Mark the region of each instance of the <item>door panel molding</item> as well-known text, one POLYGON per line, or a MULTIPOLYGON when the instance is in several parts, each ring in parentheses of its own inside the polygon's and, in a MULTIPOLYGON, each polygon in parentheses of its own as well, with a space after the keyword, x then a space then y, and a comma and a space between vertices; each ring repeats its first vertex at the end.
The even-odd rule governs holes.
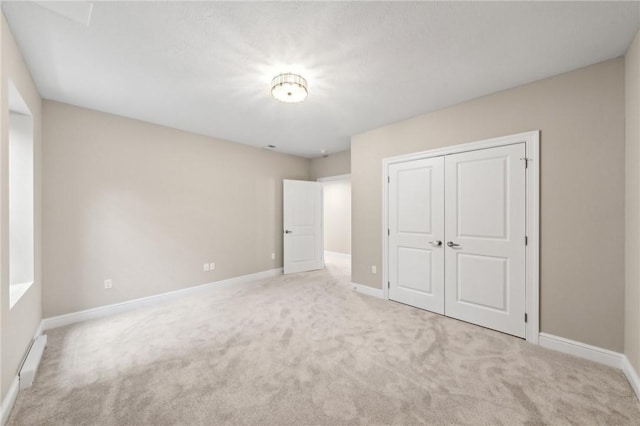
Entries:
POLYGON ((525 237, 526 216, 525 212, 526 176, 524 162, 520 159, 526 156, 524 143, 520 143, 486 149, 469 151, 445 156, 445 209, 446 213, 445 236, 448 241, 454 241, 459 245, 445 250, 445 315, 524 338, 526 333, 525 315, 526 311, 525 237), (464 233, 475 235, 477 238, 467 238, 464 233))
POLYGON ((382 215, 383 219, 382 224, 383 251, 382 290, 384 299, 389 299, 389 293, 387 284, 389 280, 389 242, 388 236, 389 220, 388 210, 389 206, 389 167, 394 164, 398 164, 418 160, 521 143, 525 144, 525 156, 522 160, 522 167, 526 169, 525 188, 525 200, 526 204, 525 213, 527 244, 525 248, 525 287, 526 311, 528 320, 525 326, 525 335, 527 342, 539 344, 539 294, 540 290, 539 275, 539 255, 540 247, 539 236, 540 186, 540 167, 539 154, 540 130, 535 130, 516 134, 425 151, 404 155, 386 158, 382 162, 382 184, 383 190, 382 215))
POLYGON ((388 267, 389 282, 388 297, 399 302, 438 313, 444 313, 444 251, 441 245, 434 246, 431 242, 444 239, 444 158, 431 158, 408 163, 398 163, 389 167, 392 183, 390 194, 388 238, 387 242, 390 247, 390 257, 394 266, 388 267))

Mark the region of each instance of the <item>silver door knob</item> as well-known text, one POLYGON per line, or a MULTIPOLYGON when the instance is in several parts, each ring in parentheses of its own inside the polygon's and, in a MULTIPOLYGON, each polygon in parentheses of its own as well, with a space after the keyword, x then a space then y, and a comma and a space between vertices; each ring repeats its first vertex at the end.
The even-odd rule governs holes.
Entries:
POLYGON ((452 241, 448 241, 450 242, 447 242, 447 246, 450 247, 459 247, 459 244, 453 243, 452 241))
POLYGON ((429 243, 433 246, 438 247, 442 245, 442 241, 438 240, 434 241, 432 241, 429 243))
POLYGON ((292 233, 294 231, 289 230, 285 230, 285 233, 288 234, 292 233))

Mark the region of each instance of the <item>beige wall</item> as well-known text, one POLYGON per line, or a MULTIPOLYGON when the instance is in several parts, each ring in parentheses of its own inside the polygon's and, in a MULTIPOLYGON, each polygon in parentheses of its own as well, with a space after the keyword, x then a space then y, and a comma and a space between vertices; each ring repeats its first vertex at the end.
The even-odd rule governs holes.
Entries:
POLYGON ((625 138, 626 142, 625 161, 626 200, 625 209, 625 311, 625 354, 637 372, 640 372, 640 34, 636 36, 625 57, 625 109, 626 115, 625 138))
POLYGON ((192 134, 168 128, 46 100, 44 106, 43 202, 44 232, 44 272, 43 307, 45 317, 96 307, 275 268, 282 266, 282 179, 309 179, 310 160, 192 134), (216 271, 203 273, 204 262, 216 262, 216 271), (113 279, 113 289, 104 289, 104 279, 113 279), (270 259, 273 251, 277 259, 270 259))
POLYGON ((0 81, 0 145, 0 190, 1 196, 0 219, 0 333, 1 337, 0 366, 1 373, 0 398, 4 399, 34 336, 41 319, 41 222, 40 217, 41 207, 40 196, 41 132, 41 100, 30 74, 16 45, 3 14, 0 20, 0 81), (9 310, 9 245, 8 164, 9 126, 8 85, 10 79, 21 94, 33 116, 34 130, 34 218, 35 260, 34 283, 13 308, 9 310))
POLYGON ((351 143, 352 215, 352 278, 354 282, 380 288, 382 274, 371 274, 371 265, 382 266, 381 197, 381 160, 387 157, 533 130, 541 131, 541 331, 621 352, 624 345, 624 124, 624 61, 619 58, 471 101, 354 136, 351 143))
POLYGON ((310 176, 313 181, 320 178, 349 174, 351 169, 350 161, 351 161, 350 151, 346 150, 338 153, 328 155, 327 157, 318 157, 311 160, 311 171, 310 176))
POLYGON ((349 178, 342 180, 323 182, 324 223, 324 250, 347 254, 351 254, 351 183, 349 178))

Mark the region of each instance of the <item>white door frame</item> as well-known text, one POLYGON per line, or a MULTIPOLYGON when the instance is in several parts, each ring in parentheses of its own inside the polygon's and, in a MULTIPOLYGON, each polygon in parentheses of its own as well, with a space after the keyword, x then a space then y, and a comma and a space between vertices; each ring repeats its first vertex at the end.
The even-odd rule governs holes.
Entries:
POLYGON ((342 174, 344 175, 340 175, 325 177, 316 179, 317 182, 323 182, 321 183, 336 181, 346 180, 350 180, 351 178, 351 174, 342 174))
POLYGON ((538 344, 539 336, 539 217, 540 200, 539 177, 540 171, 539 148, 540 130, 527 132, 457 145, 404 155, 386 158, 382 162, 382 182, 383 192, 382 213, 383 259, 383 298, 389 300, 388 287, 389 280, 388 271, 388 186, 389 178, 388 169, 391 164, 482 149, 491 148, 525 142, 526 152, 526 180, 526 234, 528 241, 526 248, 526 274, 525 278, 526 292, 526 311, 527 315, 526 332, 526 340, 531 343, 538 344))

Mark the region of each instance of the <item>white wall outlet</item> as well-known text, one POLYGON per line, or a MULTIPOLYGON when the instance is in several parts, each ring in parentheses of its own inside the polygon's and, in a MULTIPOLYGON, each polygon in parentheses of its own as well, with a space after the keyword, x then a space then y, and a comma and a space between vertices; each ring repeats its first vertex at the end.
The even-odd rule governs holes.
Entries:
POLYGON ((371 273, 374 274, 376 274, 377 273, 377 269, 376 265, 372 265, 371 269, 371 273))
POLYGON ((214 264, 213 262, 209 264, 209 270, 211 271, 215 270, 216 264, 215 266, 215 262, 214 264))
POLYGON ((203 266, 203 271, 207 272, 208 270, 209 272, 209 263, 204 263, 203 266))
POLYGON ((104 288, 107 289, 111 289, 112 287, 112 279, 106 279, 104 282, 104 288))
POLYGON ((271 259, 274 260, 275 260, 275 253, 272 253, 271 255, 271 259))

